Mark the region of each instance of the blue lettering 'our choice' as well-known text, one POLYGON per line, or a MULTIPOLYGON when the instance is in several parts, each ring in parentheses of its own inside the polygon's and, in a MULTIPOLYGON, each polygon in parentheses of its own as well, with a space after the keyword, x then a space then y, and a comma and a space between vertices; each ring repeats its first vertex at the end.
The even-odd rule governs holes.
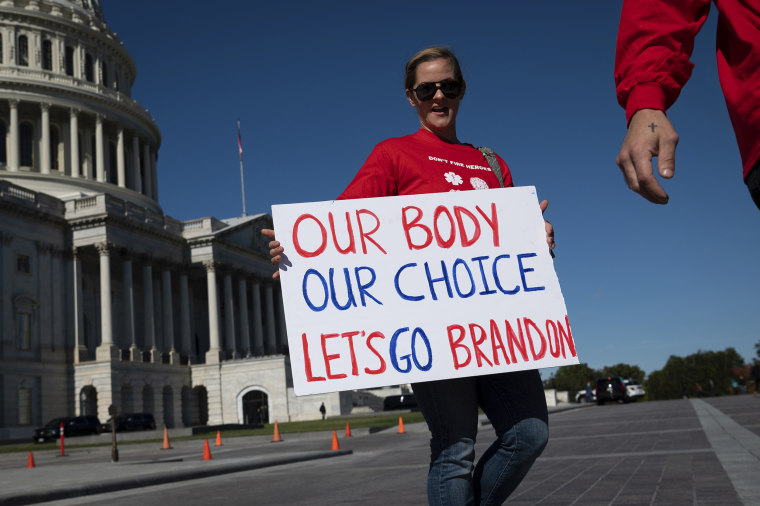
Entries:
POLYGON ((432 366, 433 357, 429 340, 424 332, 421 328, 417 327, 412 331, 410 352, 400 357, 397 354, 397 350, 398 340, 401 335, 409 331, 409 327, 404 327, 395 331, 390 342, 389 351, 391 363, 395 370, 401 373, 408 373, 412 370, 412 361, 415 367, 421 371, 428 371, 432 366), (416 347, 417 336, 421 339, 425 346, 427 355, 427 363, 423 366, 419 361, 417 355, 417 345, 416 347), (403 367, 399 365, 399 359, 403 363, 403 367))
POLYGON ((520 292, 531 292, 545 290, 545 286, 529 286, 528 273, 535 272, 534 268, 528 266, 527 259, 537 257, 537 253, 520 253, 514 257, 508 254, 501 254, 492 259, 488 256, 480 256, 472 258, 468 261, 457 257, 450 266, 444 260, 440 260, 440 270, 433 264, 426 262, 421 266, 416 263, 407 263, 397 270, 394 277, 394 285, 396 292, 403 300, 414 301, 421 301, 429 297, 435 301, 439 300, 439 295, 448 295, 448 299, 472 297, 477 291, 477 295, 488 295, 500 293, 507 295, 514 295, 520 292), (515 276, 519 272, 521 282, 512 285, 506 279, 511 271, 515 276), (436 284, 440 289, 436 292, 436 284), (491 268, 487 269, 489 262, 491 268))
POLYGON ((343 268, 343 278, 345 282, 345 302, 338 302, 338 292, 343 293, 343 285, 340 281, 340 275, 336 276, 336 271, 333 267, 329 269, 328 277, 329 281, 318 271, 312 268, 307 269, 304 275, 302 283, 302 292, 305 303, 313 312, 320 312, 326 309, 330 301, 337 310, 344 311, 352 307, 358 307, 354 288, 358 291, 361 306, 366 307, 368 298, 379 305, 383 305, 381 301, 371 294, 369 290, 374 284, 377 278, 375 271, 371 267, 361 266, 353 269, 354 276, 352 281, 350 268, 343 268), (369 272, 369 279, 363 280, 367 275, 362 276, 362 272, 369 272), (340 290, 335 290, 337 285, 340 290))

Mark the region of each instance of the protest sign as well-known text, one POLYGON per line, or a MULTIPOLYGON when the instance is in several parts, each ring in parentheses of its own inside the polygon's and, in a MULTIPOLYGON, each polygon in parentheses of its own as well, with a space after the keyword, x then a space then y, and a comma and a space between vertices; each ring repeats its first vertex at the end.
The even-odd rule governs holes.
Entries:
POLYGON ((285 249, 280 274, 295 394, 301 395, 576 364, 578 360, 564 302, 545 237, 545 228, 534 187, 510 188, 272 206, 276 236, 285 249))

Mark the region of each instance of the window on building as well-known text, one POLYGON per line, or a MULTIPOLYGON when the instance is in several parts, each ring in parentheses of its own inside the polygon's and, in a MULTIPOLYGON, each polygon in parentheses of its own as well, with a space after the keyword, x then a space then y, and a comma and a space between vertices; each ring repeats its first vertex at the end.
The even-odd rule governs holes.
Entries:
POLYGON ((22 123, 20 126, 20 165, 26 167, 33 167, 33 162, 34 136, 33 126, 29 123, 22 123))
POLYGON ((65 46, 65 71, 66 75, 70 76, 74 76, 74 50, 72 46, 65 46))
POLYGON ((59 163, 59 132, 57 128, 51 125, 50 129, 50 133, 49 137, 50 141, 51 165, 51 170, 61 171, 61 166, 59 163))
POLYGON ((85 79, 90 82, 94 82, 93 59, 91 55, 88 52, 85 56, 85 79))
POLYGON ((7 165, 6 139, 6 132, 7 132, 5 123, 0 121, 0 166, 3 166, 7 165))
POLYGON ((30 256, 26 254, 17 254, 17 271, 24 273, 30 273, 31 269, 30 264, 30 256))
POLYGON ((101 82, 104 87, 109 87, 108 70, 106 62, 101 62, 101 82))
POLYGON ((24 311, 19 311, 17 314, 17 349, 27 351, 31 350, 31 333, 32 313, 24 311))
POLYGON ((21 35, 18 37, 17 60, 17 64, 20 66, 28 66, 28 39, 26 35, 21 35))
POLYGON ((26 387, 19 387, 18 392, 18 425, 22 426, 31 425, 32 423, 32 406, 33 392, 32 388, 26 387))
POLYGON ((2 33, 0 33, 0 64, 2 64, 4 60, 3 59, 3 54, 2 33))
POLYGON ((44 70, 52 70, 52 42, 48 39, 42 41, 42 66, 44 70))

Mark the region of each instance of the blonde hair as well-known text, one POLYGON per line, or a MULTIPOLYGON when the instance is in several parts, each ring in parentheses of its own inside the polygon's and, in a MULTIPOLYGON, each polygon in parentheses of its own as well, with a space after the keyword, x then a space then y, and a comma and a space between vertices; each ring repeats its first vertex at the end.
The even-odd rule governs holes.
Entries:
POLYGON ((405 68, 404 89, 409 90, 414 86, 416 78, 416 71, 418 66, 423 63, 433 61, 442 58, 449 60, 454 69, 454 76, 457 81, 464 82, 463 75, 458 61, 453 52, 446 48, 442 47, 430 47, 422 50, 415 54, 407 63, 405 68))

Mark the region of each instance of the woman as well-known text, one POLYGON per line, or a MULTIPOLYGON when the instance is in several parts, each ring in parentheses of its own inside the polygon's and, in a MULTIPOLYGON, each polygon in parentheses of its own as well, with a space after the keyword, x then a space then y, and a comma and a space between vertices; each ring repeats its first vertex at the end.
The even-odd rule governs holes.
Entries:
MULTIPOLYGON (((419 383, 413 385, 415 396, 431 433, 431 459, 428 477, 428 498, 431 505, 501 504, 518 485, 546 444, 548 437, 548 417, 543 388, 538 371, 533 370, 510 373, 419 383), (494 427, 497 438, 474 466, 474 446, 477 433, 479 407, 485 412, 494 427)), ((411 106, 416 109, 421 125, 418 133, 384 141, 377 145, 348 187, 339 198, 346 199, 442 192, 499 187, 499 182, 482 153, 471 145, 459 142, 456 130, 456 119, 466 86, 457 58, 446 48, 432 47, 419 52, 407 63, 405 79, 406 96, 411 106)), ((279 263, 283 249, 276 240, 269 242, 273 263, 279 263)), ((513 186, 509 169, 502 159, 497 157, 506 186, 513 186)), ((554 248, 553 229, 547 221, 546 228, 549 247, 554 248)), ((264 230, 263 234, 274 240, 274 230, 264 230)), ((542 201, 541 209, 546 210, 547 202, 542 201)))

